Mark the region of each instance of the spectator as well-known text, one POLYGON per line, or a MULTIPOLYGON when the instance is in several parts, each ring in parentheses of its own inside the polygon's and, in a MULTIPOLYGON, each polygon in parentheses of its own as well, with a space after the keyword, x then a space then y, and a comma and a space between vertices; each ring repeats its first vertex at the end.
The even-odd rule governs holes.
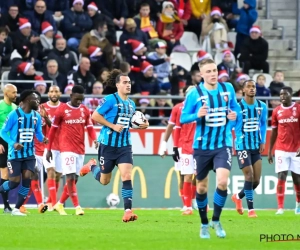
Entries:
POLYGON ((73 8, 69 10, 67 10, 64 14, 64 18, 61 22, 61 26, 63 33, 66 37, 68 39, 67 44, 70 49, 76 52, 80 43, 80 41, 84 34, 89 31, 92 27, 93 23, 88 14, 84 12, 83 7, 84 1, 82 0, 74 0, 73 3, 73 8))
POLYGON ((228 49, 227 37, 228 27, 225 20, 222 18, 222 14, 220 8, 216 7, 213 7, 211 12, 210 15, 206 16, 203 21, 202 24, 202 31, 201 36, 206 38, 203 39, 208 39, 208 42, 210 42, 210 47, 215 47, 218 51, 222 48, 228 49))
MULTIPOLYGON (((168 120, 170 116, 171 113, 171 106, 168 104, 166 99, 164 98, 162 99, 156 99, 155 106, 153 107, 160 108, 170 108, 170 109, 153 109, 152 112, 152 116, 155 117, 160 117, 149 121, 150 125, 159 126, 167 126, 168 124, 168 120)), ((159 95, 165 95, 165 93, 159 93, 159 95)))
POLYGON ((18 71, 19 71, 18 67, 20 63, 25 62, 30 62, 30 52, 29 47, 24 45, 23 47, 20 47, 14 50, 11 55, 10 60, 11 69, 9 74, 10 74, 9 78, 14 79, 16 78, 19 73, 18 71))
POLYGON ((60 38, 55 41, 55 48, 48 54, 47 59, 48 60, 55 60, 58 64, 58 69, 59 73, 63 75, 65 77, 67 77, 67 75, 73 68, 73 67, 77 65, 76 60, 74 56, 66 46, 66 41, 64 38, 60 38))
POLYGON ((98 79, 99 82, 103 84, 108 79, 109 71, 107 68, 102 68, 100 71, 98 79))
POLYGON ((103 91, 103 84, 98 81, 93 84, 92 93, 96 97, 90 98, 85 98, 84 103, 85 107, 86 105, 92 114, 96 109, 98 107, 99 103, 102 98, 98 97, 97 96, 102 95, 103 91))
POLYGON ((235 82, 235 86, 243 87, 243 83, 247 80, 250 80, 250 78, 247 74, 241 73, 240 72, 237 76, 237 78, 235 82))
POLYGON ((145 3, 149 4, 151 11, 151 19, 153 19, 155 20, 157 16, 156 14, 157 6, 158 6, 156 1, 150 0, 125 0, 128 10, 128 17, 133 17, 137 15, 139 13, 140 7, 143 3, 145 3))
POLYGON ((67 85, 67 79, 65 75, 61 74, 58 70, 58 63, 56 60, 52 59, 47 61, 46 69, 43 75, 44 79, 48 81, 53 81, 53 85, 59 86, 60 90, 64 90, 67 85))
POLYGON ((105 67, 105 63, 103 59, 103 53, 99 47, 94 46, 90 46, 88 52, 89 52, 89 56, 91 64, 91 70, 90 68, 91 73, 95 76, 98 76, 100 72, 98 70, 104 67, 105 67))
POLYGON ((19 14, 19 7, 16 5, 12 5, 11 7, 10 5, 8 12, 1 14, 1 20, 0 18, 1 26, 7 27, 5 28, 9 31, 7 32, 15 32, 18 30, 19 26, 18 22, 19 22, 20 15, 19 14))
POLYGON ((54 33, 53 26, 48 22, 43 22, 42 25, 42 32, 40 36, 40 41, 43 48, 43 57, 46 57, 53 49, 54 37, 54 33))
POLYGON ((279 96, 280 94, 280 90, 285 86, 284 83, 284 73, 281 71, 275 71, 274 75, 273 80, 270 84, 269 88, 270 90, 271 96, 279 96))
MULTIPOLYGON (((45 4, 46 2, 47 9, 53 16, 53 13, 55 17, 59 17, 63 15, 63 12, 68 10, 69 6, 69 0, 44 0, 45 4)), ((33 0, 34 4, 38 1, 40 0, 33 0)))
POLYGON ((148 47, 148 40, 147 36, 144 32, 139 29, 138 30, 135 22, 134 19, 130 18, 128 18, 125 23, 125 29, 120 37, 120 42, 119 40, 120 47, 120 51, 122 56, 125 61, 129 61, 131 57, 132 53, 131 50, 132 52, 131 46, 127 45, 126 45, 125 41, 131 39, 139 41, 145 45, 145 47, 148 47))
POLYGON ((237 24, 237 20, 235 19, 233 13, 232 14, 233 4, 235 1, 235 0, 212 0, 212 2, 211 6, 218 6, 221 10, 222 14, 223 12, 223 17, 226 21, 227 25, 229 29, 235 29, 237 24))
POLYGON ((130 74, 129 73, 131 72, 131 68, 129 63, 128 62, 124 62, 124 61, 120 63, 120 69, 122 73, 130 74))
POLYGON ((150 103, 149 99, 145 98, 141 98, 140 100, 139 98, 138 104, 139 102, 139 106, 137 108, 138 111, 142 112, 145 116, 145 117, 148 121, 152 115, 151 109, 147 109, 151 107, 150 104, 150 103))
POLYGON ((257 76, 256 85, 256 96, 260 96, 269 97, 270 95, 270 90, 267 88, 265 86, 266 79, 264 75, 262 74, 261 74, 257 76))
POLYGON ((199 70, 199 64, 202 60, 210 58, 212 59, 211 55, 206 52, 207 51, 201 50, 199 52, 198 50, 197 57, 197 62, 195 62, 192 66, 190 71, 193 72, 191 71, 199 70))
MULTIPOLYGON (((154 66, 154 72, 156 76, 156 77, 159 82, 161 89, 168 91, 171 87, 171 85, 169 79, 169 75, 171 66, 169 61, 165 61, 165 62, 159 65, 154 66)), ((155 52, 147 57, 153 60, 163 59, 167 58, 166 51, 167 46, 165 42, 166 41, 160 41, 156 43, 155 48, 156 52, 155 52)))
POLYGON ((115 1, 107 0, 102 0, 100 1, 99 2, 99 6, 98 6, 102 13, 112 19, 117 29, 122 29, 126 20, 124 19, 128 17, 128 10, 127 5, 125 0, 113 0, 115 1))
POLYGON ((172 2, 167 1, 163 3, 162 12, 159 19, 158 18, 157 26, 156 28, 160 38, 167 41, 167 54, 170 55, 174 47, 180 44, 180 39, 182 36, 184 31, 183 26, 181 22, 179 17, 177 15, 174 10, 174 6, 172 2))
POLYGON ((74 85, 75 84, 68 84, 64 90, 64 94, 66 95, 70 95, 72 93, 72 89, 74 85))
POLYGON ((46 93, 47 87, 47 85, 42 76, 35 76, 35 78, 34 89, 42 95, 46 93))
POLYGON ((70 73, 70 75, 68 77, 68 84, 72 83, 70 84, 80 85, 85 89, 85 93, 87 94, 91 94, 92 92, 92 87, 96 80, 95 76, 90 72, 90 65, 91 67, 90 61, 88 58, 84 57, 82 57, 79 64, 77 71, 70 73))
POLYGON ((174 6, 176 11, 177 11, 179 18, 180 18, 183 25, 186 26, 188 25, 188 22, 191 17, 192 12, 191 11, 191 7, 190 0, 168 0, 173 3, 174 6))
POLYGON ((237 2, 233 3, 233 14, 236 15, 240 15, 240 17, 237 23, 236 28, 237 35, 236 36, 236 42, 235 47, 234 54, 236 57, 240 53, 240 49, 242 45, 244 40, 248 37, 249 37, 249 31, 250 29, 256 21, 258 16, 258 14, 255 8, 256 8, 256 0, 244 0, 243 8, 239 9, 238 10, 237 3, 237 2))
MULTIPOLYGON (((150 13, 150 7, 149 3, 145 2, 141 4, 139 14, 135 16, 134 20, 135 20, 137 27, 147 34, 148 39, 153 39, 154 39, 154 43, 158 37, 158 34, 155 29, 155 20, 151 20, 150 13)), ((151 40, 149 41, 151 45, 151 40)))
POLYGON ((242 86, 239 86, 235 87, 235 93, 237 98, 241 99, 243 96, 243 90, 242 86))
POLYGON ((261 37, 261 31, 259 27, 257 26, 253 26, 250 30, 250 37, 246 38, 243 43, 241 47, 241 54, 239 59, 241 63, 242 65, 243 63, 243 73, 248 74, 250 69, 263 70, 264 73, 269 73, 269 65, 267 61, 269 48, 268 43, 265 39, 261 37))
MULTIPOLYGON (((172 64, 172 72, 170 78, 171 86, 171 95, 179 95, 182 91, 183 88, 186 87, 188 78, 189 78, 189 72, 179 65, 172 64)), ((174 105, 182 101, 180 100, 173 99, 172 101, 174 105)), ((199 66, 197 70, 199 71, 199 66)))
POLYGON ((11 38, 9 37, 8 36, 8 32, 6 28, 4 27, 0 27, 0 68, 3 66, 10 66, 10 57, 13 50, 11 38))
POLYGON ((218 82, 222 83, 224 82, 228 82, 229 80, 229 76, 226 70, 221 70, 220 72, 219 70, 218 78, 218 82))
MULTIPOLYGON (((102 21, 98 23, 96 27, 92 30, 84 35, 81 40, 79 48, 79 52, 84 56, 89 56, 89 48, 92 46, 98 47, 100 49, 101 53, 100 60, 101 58, 102 67, 106 67, 110 69, 112 69, 113 65, 113 48, 109 41, 106 39, 105 35, 107 31, 107 27, 106 23, 102 21)), ((98 72, 96 75, 100 74, 98 72)))
POLYGON ((200 82, 202 78, 199 70, 200 69, 196 70, 195 70, 191 72, 191 78, 187 80, 186 85, 187 86, 197 86, 200 82))
POLYGON ((189 31, 193 32, 198 36, 196 37, 200 37, 202 24, 202 20, 207 16, 210 14, 211 8, 211 0, 200 0, 202 1, 196 0, 190 0, 191 10, 192 14, 190 19, 188 21, 188 25, 186 30, 189 31))
POLYGON ((229 76, 231 78, 234 74, 241 73, 241 69, 237 67, 235 63, 234 62, 234 56, 230 50, 225 50, 224 52, 223 50, 222 61, 218 66, 218 71, 225 70, 229 76))
POLYGON ((87 6, 88 10, 88 13, 93 23, 93 27, 95 30, 99 22, 105 22, 107 26, 107 30, 105 36, 112 45, 115 45, 116 43, 116 35, 115 26, 112 20, 108 17, 102 14, 98 9, 97 5, 93 2, 87 6))
POLYGON ((159 83, 157 79, 154 77, 153 72, 153 65, 146 61, 145 60, 142 64, 141 69, 141 74, 140 72, 137 78, 136 77, 137 80, 135 84, 135 92, 137 93, 148 92, 148 94, 153 95, 155 95, 159 93, 160 91, 159 83))
POLYGON ((53 18, 52 13, 47 10, 47 7, 45 1, 41 0, 37 0, 34 6, 34 10, 30 11, 24 12, 24 14, 29 20, 32 26, 32 30, 38 34, 41 34, 42 27, 42 23, 45 22, 46 22, 50 23, 53 28, 55 34, 57 31, 56 24, 53 18))

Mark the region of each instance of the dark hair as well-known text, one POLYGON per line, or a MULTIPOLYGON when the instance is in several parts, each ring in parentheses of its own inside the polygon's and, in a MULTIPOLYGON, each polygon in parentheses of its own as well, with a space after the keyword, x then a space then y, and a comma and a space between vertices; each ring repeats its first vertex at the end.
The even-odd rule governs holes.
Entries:
POLYGON ((250 80, 245 80, 242 85, 244 88, 245 86, 248 82, 254 82, 252 83, 256 84, 255 80, 249 79, 250 80))
POLYGON ((27 97, 35 93, 36 94, 40 96, 40 95, 37 91, 28 89, 26 90, 25 90, 21 93, 19 98, 19 102, 24 102, 27 97))
POLYGON ((284 72, 280 70, 276 70, 274 73, 274 75, 275 77, 277 73, 281 73, 284 74, 284 72))
POLYGON ((214 60, 209 58, 208 59, 204 59, 200 61, 198 65, 199 65, 199 69, 200 68, 207 64, 216 64, 214 60))
POLYGON ((110 86, 115 87, 116 84, 120 82, 121 75, 122 76, 128 76, 128 74, 124 73, 123 74, 120 70, 116 69, 113 69, 109 74, 107 80, 106 79, 105 84, 106 86, 110 86))
POLYGON ((140 4, 140 9, 143 7, 150 7, 150 4, 148 2, 144 2, 140 4))
POLYGON ((106 71, 109 72, 109 69, 104 67, 105 68, 103 68, 100 70, 98 79, 102 84, 103 80, 101 76, 102 74, 102 73, 106 71))
POLYGON ((281 90, 285 90, 291 94, 292 96, 293 92, 293 89, 292 88, 288 86, 285 86, 281 88, 281 90))
POLYGON ((104 25, 108 25, 107 24, 105 20, 101 20, 101 21, 96 22, 94 26, 94 29, 98 30, 96 29, 100 28, 103 28, 104 25))
POLYGON ((84 89, 81 85, 75 85, 72 89, 72 94, 84 94, 85 90, 84 89))
POLYGON ((200 73, 200 71, 198 70, 194 70, 191 72, 191 76, 192 74, 193 76, 198 73, 200 73))
POLYGON ((8 35, 8 31, 6 27, 0 27, 0 33, 6 33, 6 35, 8 35))
POLYGON ((124 73, 128 72, 128 67, 129 69, 130 65, 128 62, 121 62, 120 65, 120 69, 122 73, 124 73))
POLYGON ((15 7, 17 7, 19 11, 19 6, 15 4, 13 4, 9 6, 9 11, 10 9, 10 8, 15 7))

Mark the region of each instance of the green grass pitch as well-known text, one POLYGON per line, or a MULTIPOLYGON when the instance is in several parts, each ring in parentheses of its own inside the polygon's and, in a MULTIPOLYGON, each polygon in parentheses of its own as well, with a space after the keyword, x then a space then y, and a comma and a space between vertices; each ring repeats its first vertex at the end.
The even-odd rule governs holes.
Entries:
MULTIPOLYGON (((300 249, 300 241, 288 242, 260 242, 260 234, 300 234, 299 219, 292 211, 286 211, 284 215, 276 216, 274 211, 257 211, 258 218, 248 218, 246 214, 240 216, 234 211, 224 210, 222 217, 222 222, 227 234, 225 239, 216 238, 215 233, 211 228, 211 239, 205 240, 199 238, 199 218, 197 210, 192 216, 183 217, 179 210, 135 210, 139 217, 136 222, 125 223, 121 222, 123 210, 85 210, 86 214, 82 216, 71 215, 75 211, 71 209, 67 210, 68 216, 60 216, 55 212, 48 212, 44 214, 38 214, 36 210, 32 208, 31 214, 26 217, 14 217, 4 214, 0 216, 1 224, 0 250, 40 250, 44 249, 51 250, 141 250, 145 249, 154 250, 205 250, 209 249, 218 250, 232 250, 281 249, 300 249)), ((213 212, 209 212, 210 217, 213 212)))

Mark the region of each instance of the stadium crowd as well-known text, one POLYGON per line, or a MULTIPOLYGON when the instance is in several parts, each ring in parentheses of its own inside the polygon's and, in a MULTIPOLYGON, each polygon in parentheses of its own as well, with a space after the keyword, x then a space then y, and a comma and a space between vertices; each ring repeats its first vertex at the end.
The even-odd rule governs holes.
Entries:
MULTIPOLYGON (((19 93, 26 89, 34 88, 42 94, 47 93, 50 85, 43 82, 49 80, 58 85, 63 93, 69 94, 74 85, 80 85, 84 87, 86 94, 93 94, 96 98, 86 98, 85 103, 92 112, 96 109, 100 100, 97 96, 113 93, 117 90, 105 85, 109 70, 116 68, 129 75, 132 82, 132 94, 144 95, 137 98, 137 105, 147 117, 168 117, 171 110, 157 108, 162 107, 170 107, 180 101, 167 102, 167 95, 183 95, 182 91, 185 86, 196 84, 202 81, 197 63, 217 53, 221 54, 223 60, 218 66, 220 82, 229 81, 234 85, 238 97, 242 95, 241 83, 249 78, 249 69, 255 69, 269 74, 268 53, 268 42, 263 38, 261 28, 253 25, 257 19, 256 0, 245 0, 240 9, 236 0, 117 0, 16 0, 0 0, 1 13, 0 24, 0 53, 1 67, 9 67, 8 80, 20 80, 16 85, 19 93), (197 61, 188 72, 182 65, 171 64, 171 52, 189 52, 189 49, 179 41, 185 31, 194 32, 202 42, 202 48, 197 54, 197 61), (236 31, 236 44, 229 43, 227 34, 231 29, 236 31), (147 95, 165 95, 166 99, 148 100, 147 95), (31 80, 33 84, 24 84, 21 80, 31 80), (144 109, 148 106, 155 106, 157 109, 144 109), (122 31, 121 37, 117 38, 117 31, 122 31)), ((284 80, 284 72, 275 72, 273 81, 268 88, 265 87, 266 79, 262 73, 256 78, 258 96, 278 96, 284 80)), ((152 119, 149 125, 167 125, 166 120, 152 119)), ((272 100, 269 106, 276 107, 280 103, 272 100)))

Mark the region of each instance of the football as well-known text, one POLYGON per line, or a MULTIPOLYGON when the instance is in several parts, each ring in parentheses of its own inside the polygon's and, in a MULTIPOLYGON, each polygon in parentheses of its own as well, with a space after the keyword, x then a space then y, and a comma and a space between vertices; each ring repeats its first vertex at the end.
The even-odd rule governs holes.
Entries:
POLYGON ((140 123, 141 124, 144 124, 146 121, 146 119, 143 113, 139 111, 135 111, 135 112, 132 117, 131 120, 132 129, 133 128, 139 128, 140 123))
POLYGON ((106 199, 107 203, 110 208, 114 208, 118 206, 120 202, 120 200, 119 196, 113 193, 112 193, 110 194, 106 197, 106 199))

